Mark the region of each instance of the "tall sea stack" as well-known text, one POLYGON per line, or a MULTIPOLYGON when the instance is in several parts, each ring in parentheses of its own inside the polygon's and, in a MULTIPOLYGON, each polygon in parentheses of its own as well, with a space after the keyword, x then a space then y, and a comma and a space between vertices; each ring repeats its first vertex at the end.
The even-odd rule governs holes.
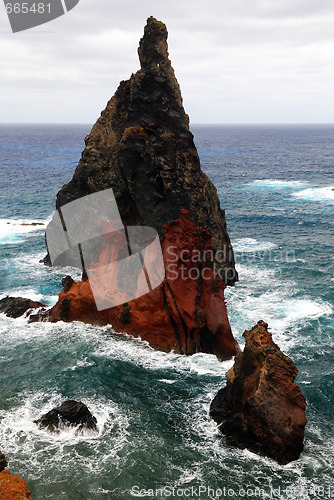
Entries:
POLYGON ((86 146, 72 179, 68 184, 64 185, 57 195, 56 207, 60 208, 71 201, 112 187, 124 226, 140 225, 153 227, 163 236, 162 226, 178 218, 182 209, 189 209, 191 218, 199 229, 206 228, 212 236, 212 242, 217 250, 221 249, 219 263, 222 269, 220 275, 226 284, 232 285, 237 279, 232 247, 226 229, 225 214, 220 205, 215 186, 201 169, 198 155, 189 126, 189 119, 183 107, 181 92, 168 56, 167 31, 165 24, 149 17, 138 51, 141 67, 129 80, 121 82, 115 94, 110 100, 85 141, 86 146))
MULTIPOLYGON (((226 230, 225 213, 221 208, 216 189, 208 177, 202 172, 198 155, 189 126, 189 119, 183 108, 181 93, 168 54, 166 25, 150 16, 138 49, 141 68, 128 80, 122 82, 85 140, 85 149, 71 181, 58 192, 56 204, 57 209, 79 198, 112 188, 124 226, 149 226, 157 231, 161 240, 166 276, 162 284, 149 293, 128 303, 102 311, 97 310, 89 281, 85 275, 80 283, 69 281, 59 297, 59 301, 50 312, 50 320, 79 320, 100 325, 111 324, 116 330, 139 336, 156 348, 190 354, 201 351, 215 353, 221 360, 235 354, 237 347, 232 335, 225 307, 224 292, 226 284, 231 285, 238 279, 230 240, 226 230)), ((94 265, 103 265, 107 258, 107 240, 105 247, 96 257, 94 265)), ((108 283, 102 285, 107 289, 108 283)))

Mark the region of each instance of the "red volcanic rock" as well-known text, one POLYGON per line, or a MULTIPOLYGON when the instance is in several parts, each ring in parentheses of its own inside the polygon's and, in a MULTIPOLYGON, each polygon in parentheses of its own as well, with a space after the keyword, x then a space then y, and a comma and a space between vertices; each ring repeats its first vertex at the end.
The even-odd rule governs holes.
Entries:
POLYGON ((211 404, 210 415, 219 425, 219 429, 226 435, 228 443, 243 449, 247 448, 254 452, 273 458, 283 465, 298 458, 303 448, 304 430, 307 421, 305 415, 306 401, 299 388, 294 382, 298 371, 291 359, 282 353, 278 346, 272 341, 272 336, 268 331, 266 322, 261 321, 249 331, 245 330, 244 335, 246 341, 245 351, 237 354, 234 365, 227 374, 227 387, 220 390, 211 404))
POLYGON ((25 480, 16 475, 12 476, 8 470, 3 470, 0 474, 0 496, 1 500, 32 500, 32 497, 25 480))
MULTIPOLYGON (((224 297, 225 284, 215 272, 215 249, 211 242, 211 236, 206 229, 201 229, 189 218, 189 210, 182 210, 182 216, 169 224, 163 226, 165 234, 161 241, 166 275, 164 281, 156 288, 147 294, 127 303, 98 312, 89 280, 84 280, 67 285, 59 295, 59 300, 50 312, 49 321, 73 321, 77 320, 96 325, 111 324, 116 331, 125 332, 149 342, 151 346, 166 351, 173 350, 178 353, 189 354, 203 352, 215 354, 221 359, 227 359, 236 353, 238 346, 233 337, 227 315, 224 297)), ((105 244, 100 253, 99 261, 91 266, 92 271, 97 270, 107 263, 116 261, 126 245, 124 234, 119 232, 119 244, 115 246, 115 232, 112 243, 108 242, 109 234, 105 235, 105 244)), ((111 282, 101 276, 100 293, 112 297, 114 285, 117 281, 117 268, 111 282)))

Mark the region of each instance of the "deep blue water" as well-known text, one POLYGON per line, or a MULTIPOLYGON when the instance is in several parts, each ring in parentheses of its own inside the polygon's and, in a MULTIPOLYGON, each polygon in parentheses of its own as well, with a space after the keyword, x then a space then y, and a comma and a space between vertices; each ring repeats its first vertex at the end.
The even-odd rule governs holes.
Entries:
MULTIPOLYGON (((189 357, 155 352, 144 343, 114 333, 111 327, 97 328, 81 324, 27 324, 24 319, 12 320, 0 315, 0 448, 8 457, 10 471, 26 478, 35 500, 54 499, 132 499, 131 488, 209 488, 199 498, 281 498, 317 499, 334 497, 334 438, 332 429, 334 372, 334 236, 334 126, 312 126, 192 126, 203 168, 217 187, 235 251, 240 282, 226 293, 230 320, 236 339, 243 344, 242 332, 262 319, 269 323, 274 339, 295 362, 300 372, 297 381, 308 401, 305 449, 299 460, 284 467, 249 452, 228 448, 208 415, 209 402, 224 383, 225 372, 232 362, 219 363, 214 356, 199 354, 189 357), (67 397, 84 401, 98 418, 99 436, 77 437, 67 431, 54 437, 36 429, 33 420, 67 397)), ((45 223, 54 209, 56 192, 71 178, 91 126, 0 126, 0 295, 24 295, 53 305, 61 288, 61 277, 72 269, 61 271, 44 267, 38 261, 45 255, 44 226, 20 226, 33 221, 45 223)), ((174 498, 166 493, 152 498, 174 498)))

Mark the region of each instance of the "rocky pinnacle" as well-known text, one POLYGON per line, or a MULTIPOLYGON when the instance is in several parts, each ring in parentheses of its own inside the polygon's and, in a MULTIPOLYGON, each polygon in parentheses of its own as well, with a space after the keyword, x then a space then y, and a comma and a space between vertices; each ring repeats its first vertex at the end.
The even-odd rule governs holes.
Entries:
POLYGON ((226 228, 225 213, 221 208, 216 189, 211 181, 201 169, 200 162, 189 125, 189 119, 184 109, 180 89, 169 59, 167 41, 167 30, 165 25, 151 16, 147 21, 138 51, 141 67, 129 80, 121 82, 115 94, 110 100, 85 141, 86 146, 72 179, 58 192, 56 204, 57 208, 80 197, 109 188, 113 189, 122 220, 124 225, 144 225, 154 227, 162 237, 164 233, 162 226, 178 218, 181 209, 188 209, 191 217, 200 229, 206 228, 213 236, 212 242, 219 253, 220 276, 228 284, 233 284, 237 279, 232 248, 226 228))

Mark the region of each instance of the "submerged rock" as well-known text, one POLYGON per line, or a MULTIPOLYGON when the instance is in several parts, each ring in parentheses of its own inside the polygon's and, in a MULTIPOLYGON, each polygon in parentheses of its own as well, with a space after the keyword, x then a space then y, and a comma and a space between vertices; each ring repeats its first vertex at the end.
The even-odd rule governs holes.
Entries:
POLYGON ((307 421, 305 414, 306 401, 299 388, 294 382, 298 371, 291 359, 282 353, 278 346, 272 341, 272 336, 268 331, 266 322, 260 321, 249 331, 245 331, 243 335, 247 339, 244 351, 237 354, 234 365, 227 374, 227 387, 220 390, 211 404, 210 415, 219 425, 219 429, 226 435, 227 443, 242 448, 247 448, 256 453, 270 457, 282 464, 298 459, 303 449, 304 430, 307 421))
POLYGON ((38 302, 33 301, 27 298, 17 297, 6 297, 0 300, 0 313, 3 313, 12 318, 17 318, 24 315, 25 313, 31 309, 38 309, 46 306, 38 302))
POLYGON ((40 429, 45 429, 51 432, 59 432, 59 430, 65 427, 77 427, 77 434, 81 433, 86 430, 98 432, 97 424, 97 420, 91 413, 85 404, 72 400, 67 400, 60 405, 60 406, 53 409, 38 419, 34 421, 40 429))
POLYGON ((0 474, 0 496, 1 500, 32 500, 31 494, 26 482, 20 477, 16 475, 11 475, 8 470, 3 470, 0 474))

